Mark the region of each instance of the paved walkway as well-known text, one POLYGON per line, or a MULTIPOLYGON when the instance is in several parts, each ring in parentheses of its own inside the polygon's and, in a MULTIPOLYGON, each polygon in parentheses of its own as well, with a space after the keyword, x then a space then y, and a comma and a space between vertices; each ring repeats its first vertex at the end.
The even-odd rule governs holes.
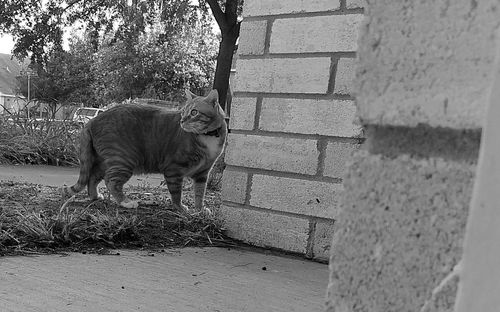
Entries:
MULTIPOLYGON (((215 312, 260 311, 286 312, 293 311, 319 312, 324 310, 323 304, 328 280, 328 266, 296 258, 279 256, 243 250, 220 248, 186 248, 150 254, 146 251, 123 250, 117 255, 96 255, 73 253, 66 255, 47 255, 28 257, 0 257, 0 311, 17 311, 21 312, 40 311, 174 311, 211 311, 215 312)), ((71 184, 78 173, 73 169, 52 167, 26 166, 0 166, 0 180, 25 181, 50 185, 71 184)), ((152 176, 137 183, 158 183, 162 179, 152 176)))
POLYGON ((326 287, 327 265, 252 252, 217 248, 194 249, 188 248, 174 251, 170 250, 150 256, 147 252, 129 251, 119 251, 120 255, 86 255, 73 253, 66 256, 8 257, 0 258, 0 310, 25 312, 36 311, 186 311, 218 311, 222 312, 251 311, 289 312, 294 311, 322 311, 326 287))
MULTIPOLYGON (((12 165, 0 165, 0 180, 20 182, 26 182, 51 186, 73 185, 77 181, 79 174, 79 169, 75 168, 48 166, 38 166, 24 165, 20 166, 12 165)), ((153 175, 144 175, 134 176, 126 183, 132 185, 145 185, 158 186, 163 180, 163 176, 155 174, 153 175)))

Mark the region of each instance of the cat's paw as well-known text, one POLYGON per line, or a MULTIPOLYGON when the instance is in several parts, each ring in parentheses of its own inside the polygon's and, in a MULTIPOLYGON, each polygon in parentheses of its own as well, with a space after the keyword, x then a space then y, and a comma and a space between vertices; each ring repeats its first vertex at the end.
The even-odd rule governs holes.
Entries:
POLYGON ((184 213, 189 212, 189 208, 185 205, 181 203, 182 204, 173 204, 173 208, 176 210, 184 213))
POLYGON ((201 214, 206 216, 210 216, 212 215, 212 211, 209 208, 203 207, 200 212, 201 214))
POLYGON ((97 195, 91 197, 91 200, 104 200, 104 195, 101 193, 97 193, 97 195))
POLYGON ((200 215, 207 216, 207 217, 212 215, 212 211, 208 208, 204 207, 198 208, 200 207, 194 209, 196 210, 191 214, 194 215, 200 215))
POLYGON ((199 214, 203 215, 208 216, 212 215, 212 211, 204 205, 199 203, 195 203, 195 210, 196 210, 195 214, 199 214))
POLYGON ((139 204, 138 201, 136 201, 126 198, 120 204, 120 206, 129 209, 134 209, 138 208, 139 204))
POLYGON ((69 198, 73 195, 74 195, 70 187, 64 186, 59 188, 58 187, 58 191, 62 198, 64 199, 69 198))

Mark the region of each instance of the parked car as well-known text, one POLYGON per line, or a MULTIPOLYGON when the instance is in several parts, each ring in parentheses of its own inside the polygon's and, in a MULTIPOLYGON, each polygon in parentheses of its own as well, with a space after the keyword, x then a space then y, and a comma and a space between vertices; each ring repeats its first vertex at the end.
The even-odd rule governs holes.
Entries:
POLYGON ((73 121, 81 123, 86 123, 90 120, 94 118, 101 113, 105 111, 104 109, 85 107, 83 108, 78 108, 75 112, 73 116, 73 121))

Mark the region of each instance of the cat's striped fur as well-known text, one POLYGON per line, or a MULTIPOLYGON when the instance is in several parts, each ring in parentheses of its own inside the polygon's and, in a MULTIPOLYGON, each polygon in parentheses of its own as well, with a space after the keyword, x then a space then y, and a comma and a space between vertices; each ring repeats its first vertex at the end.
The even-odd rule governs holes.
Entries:
POLYGON ((207 178, 210 170, 223 149, 227 132, 224 113, 218 103, 217 90, 212 90, 207 97, 198 97, 187 90, 188 101, 181 111, 172 111, 154 106, 142 105, 119 105, 104 112, 89 122, 82 131, 80 142, 80 177, 74 186, 62 188, 65 196, 73 195, 87 187, 91 200, 103 197, 97 191, 97 184, 104 179, 107 187, 115 201, 125 208, 136 208, 139 204, 123 195, 123 186, 133 174, 148 173, 160 173, 164 174, 174 207, 183 210, 187 210, 181 202, 182 181, 184 177, 190 177, 194 180, 195 208, 202 211, 207 178))

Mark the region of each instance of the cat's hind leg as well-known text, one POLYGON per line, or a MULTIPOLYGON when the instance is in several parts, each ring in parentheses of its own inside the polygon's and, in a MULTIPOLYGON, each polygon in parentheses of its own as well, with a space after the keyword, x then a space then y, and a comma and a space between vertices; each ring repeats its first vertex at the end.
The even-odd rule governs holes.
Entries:
POLYGON ((104 179, 105 179, 106 186, 115 201, 122 207, 131 209, 139 207, 138 201, 132 200, 124 195, 123 190, 123 185, 129 180, 132 175, 132 170, 129 169, 121 165, 114 165, 107 168, 104 179))
POLYGON ((183 179, 182 177, 170 177, 166 175, 165 176, 165 180, 171 196, 172 202, 174 209, 179 210, 177 211, 186 212, 190 210, 181 202, 182 195, 182 191, 183 179))
POLYGON ((99 192, 97 188, 98 184, 102 181, 105 175, 105 172, 101 165, 102 164, 95 164, 92 170, 92 172, 89 178, 87 186, 88 193, 89 197, 93 200, 104 199, 104 196, 99 192))

